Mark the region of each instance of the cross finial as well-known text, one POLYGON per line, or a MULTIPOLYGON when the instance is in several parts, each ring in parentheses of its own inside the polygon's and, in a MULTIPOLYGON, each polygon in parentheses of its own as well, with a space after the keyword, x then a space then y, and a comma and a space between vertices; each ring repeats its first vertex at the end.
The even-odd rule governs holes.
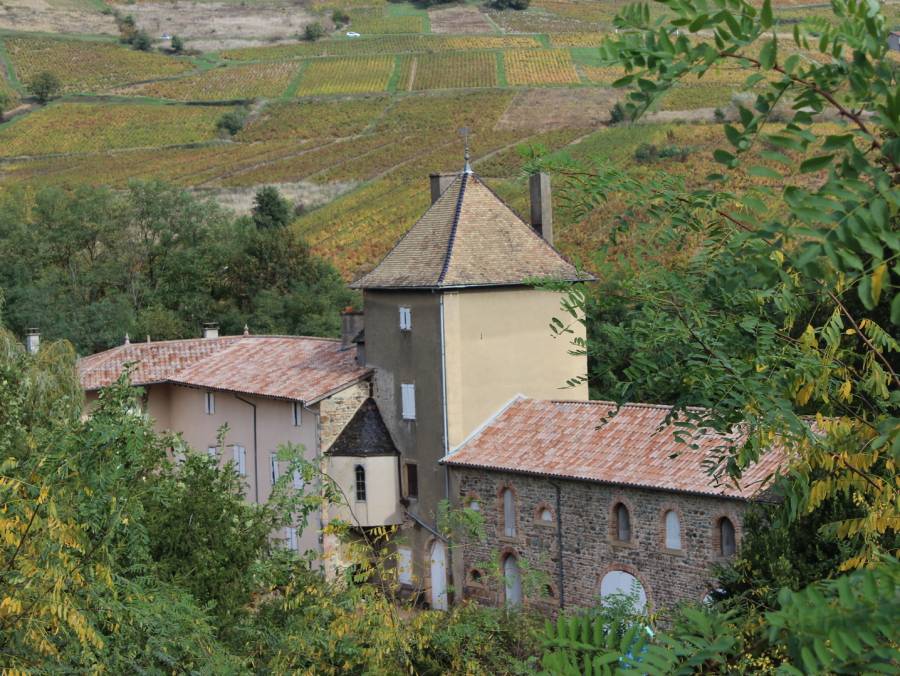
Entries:
POLYGON ((128 333, 126 332, 124 341, 124 345, 130 345, 130 338, 128 333))
POLYGON ((469 143, 469 136, 471 132, 471 129, 467 127, 463 127, 459 129, 459 134, 464 138, 464 158, 465 162, 464 171, 466 173, 471 173, 469 143))

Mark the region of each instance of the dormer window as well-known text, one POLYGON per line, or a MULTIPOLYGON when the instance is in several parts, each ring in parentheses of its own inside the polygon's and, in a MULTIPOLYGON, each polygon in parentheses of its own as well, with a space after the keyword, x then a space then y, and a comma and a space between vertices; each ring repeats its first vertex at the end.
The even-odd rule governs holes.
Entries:
POLYGON ((407 307, 399 307, 399 324, 401 331, 411 331, 412 325, 411 312, 411 308, 407 307))

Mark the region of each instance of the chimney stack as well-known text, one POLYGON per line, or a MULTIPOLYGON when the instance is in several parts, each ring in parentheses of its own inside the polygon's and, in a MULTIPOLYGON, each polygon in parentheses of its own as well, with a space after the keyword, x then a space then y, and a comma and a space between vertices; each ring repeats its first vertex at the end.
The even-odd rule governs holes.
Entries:
POLYGON ((217 338, 219 337, 219 328, 217 323, 213 322, 203 323, 202 335, 204 339, 217 338))
POLYGON ((431 204, 434 204, 443 193, 456 178, 458 174, 447 174, 433 173, 429 175, 431 195, 431 204))
POLYGON ((341 349, 347 349, 353 345, 357 336, 364 330, 364 314, 360 311, 355 311, 350 308, 346 308, 341 314, 342 323, 341 344, 341 349))
POLYGON ((37 354, 40 346, 40 331, 36 328, 26 328, 25 343, 27 351, 31 354, 37 354))
POLYGON ((529 180, 531 207, 530 211, 531 217, 531 225, 535 230, 548 244, 553 245, 553 223, 550 179, 549 175, 543 172, 531 174, 529 180))

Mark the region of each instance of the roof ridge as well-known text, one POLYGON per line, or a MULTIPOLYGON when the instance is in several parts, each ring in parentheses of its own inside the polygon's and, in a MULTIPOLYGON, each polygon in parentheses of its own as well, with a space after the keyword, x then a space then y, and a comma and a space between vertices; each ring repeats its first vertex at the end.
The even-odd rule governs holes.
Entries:
MULTIPOLYGON (((619 407, 661 409, 670 410, 676 408, 674 404, 658 404, 638 402, 628 402, 620 403, 608 400, 589 400, 585 401, 579 400, 551 399, 537 399, 533 401, 546 401, 551 403, 568 404, 595 405, 607 405, 619 407)), ((705 410, 704 407, 696 406, 686 406, 685 410, 705 410)))
POLYGON ((453 251, 456 234, 464 197, 468 177, 471 172, 464 172, 461 176, 461 184, 459 190, 448 242, 447 249, 441 273, 437 281, 438 286, 442 283, 449 268, 450 261, 453 251))

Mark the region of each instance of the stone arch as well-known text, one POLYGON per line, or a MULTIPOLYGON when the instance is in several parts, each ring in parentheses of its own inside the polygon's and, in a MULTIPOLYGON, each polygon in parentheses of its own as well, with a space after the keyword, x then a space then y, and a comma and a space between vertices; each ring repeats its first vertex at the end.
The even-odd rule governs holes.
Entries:
POLYGON ((645 576, 639 572, 637 568, 629 564, 618 562, 614 562, 601 570, 596 579, 596 583, 597 595, 602 599, 602 591, 604 579, 611 573, 621 572, 626 574, 638 582, 643 592, 644 598, 643 610, 650 610, 653 606, 653 596, 652 591, 646 580, 645 576))

